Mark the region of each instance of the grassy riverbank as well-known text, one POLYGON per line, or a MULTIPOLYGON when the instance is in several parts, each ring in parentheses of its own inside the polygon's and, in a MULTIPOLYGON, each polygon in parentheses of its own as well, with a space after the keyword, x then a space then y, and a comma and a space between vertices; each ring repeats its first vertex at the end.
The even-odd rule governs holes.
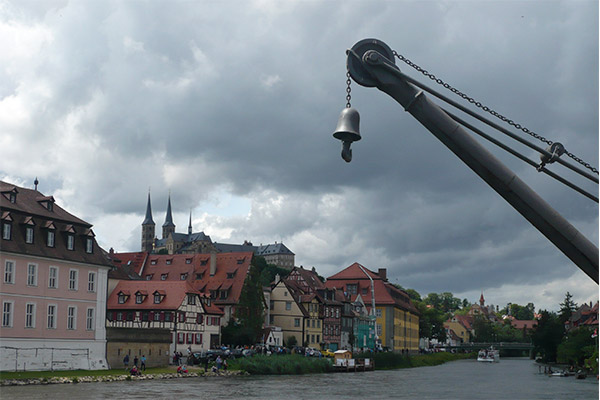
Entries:
POLYGON ((419 367, 440 365, 447 362, 463 359, 475 358, 475 353, 453 353, 443 352, 428 354, 413 355, 409 356, 390 352, 385 352, 383 353, 375 353, 359 354, 354 357, 359 358, 370 358, 374 360, 376 370, 396 369, 405 368, 412 368, 419 367))
MULTIPOLYGON (((56 377, 74 378, 89 377, 107 377, 114 376, 129 375, 128 372, 123 369, 112 369, 108 370, 89 370, 39 371, 34 371, 0 372, 0 380, 29 379, 48 379, 56 377)), ((172 374, 177 372, 175 367, 162 367, 160 368, 148 368, 142 373, 145 375, 172 374)), ((198 368, 190 368, 191 371, 196 371, 198 368)))
POLYGON ((275 356, 257 355, 250 358, 239 359, 231 362, 231 367, 245 371, 252 375, 295 375, 311 373, 318 373, 331 372, 333 368, 331 359, 323 358, 307 357, 299 355, 279 355, 275 356))

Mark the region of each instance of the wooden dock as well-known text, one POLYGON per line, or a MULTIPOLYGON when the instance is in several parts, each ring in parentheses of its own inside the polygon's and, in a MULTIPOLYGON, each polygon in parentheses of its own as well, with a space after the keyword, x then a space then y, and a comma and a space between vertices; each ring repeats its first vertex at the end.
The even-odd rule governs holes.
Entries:
POLYGON ((348 359, 346 360, 336 360, 336 364, 334 364, 334 372, 357 372, 374 371, 374 361, 371 359, 348 359))

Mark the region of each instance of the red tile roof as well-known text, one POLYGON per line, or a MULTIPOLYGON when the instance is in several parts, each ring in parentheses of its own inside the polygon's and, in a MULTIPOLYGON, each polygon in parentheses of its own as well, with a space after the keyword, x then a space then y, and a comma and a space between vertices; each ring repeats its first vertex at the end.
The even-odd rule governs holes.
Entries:
POLYGON ((533 328, 538 325, 538 321, 536 320, 519 320, 513 319, 512 321, 511 319, 511 324, 514 328, 519 329, 524 329, 528 330, 533 328))
POLYGON ((209 295, 211 290, 229 290, 226 299, 216 298, 213 303, 217 305, 233 305, 237 304, 249 269, 253 254, 252 252, 216 253, 216 271, 214 275, 210 276, 211 255, 199 253, 193 254, 177 254, 171 255, 149 254, 142 252, 135 253, 115 253, 113 257, 122 260, 130 260, 144 281, 150 277, 150 281, 161 281, 161 275, 168 274, 165 281, 181 281, 183 276, 195 289, 209 295))
POLYGON ((175 310, 179 308, 188 293, 199 293, 188 282, 184 281, 171 282, 163 281, 154 282, 152 281, 120 281, 110 295, 107 301, 107 309, 125 309, 129 310, 138 309, 146 309, 151 310, 155 309, 162 310, 175 310), (149 294, 140 305, 136 303, 135 293, 139 291, 145 291, 149 294), (154 303, 154 293, 158 291, 165 294, 164 298, 159 304, 154 303), (121 293, 129 296, 124 303, 119 303, 118 298, 121 293))
POLYGON ((349 293, 353 302, 359 293, 368 308, 371 304, 372 293, 371 286, 371 280, 366 276, 368 275, 372 278, 375 295, 375 301, 376 305, 394 305, 404 310, 409 311, 415 314, 420 314, 411 301, 407 293, 397 288, 380 277, 380 275, 357 263, 356 262, 342 271, 327 278, 325 286, 331 289, 335 288, 348 293, 348 285, 357 285, 357 293, 349 293))

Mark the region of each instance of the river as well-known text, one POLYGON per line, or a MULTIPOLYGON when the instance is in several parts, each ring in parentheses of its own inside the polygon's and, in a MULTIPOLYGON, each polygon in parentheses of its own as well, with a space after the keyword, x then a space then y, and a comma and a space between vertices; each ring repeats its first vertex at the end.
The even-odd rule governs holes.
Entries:
POLYGON ((462 399, 492 400, 545 399, 598 399, 598 381, 595 376, 584 380, 577 380, 573 377, 549 377, 539 373, 537 364, 528 359, 502 359, 500 363, 479 363, 474 360, 460 360, 433 367, 354 373, 338 373, 295 376, 253 376, 198 378, 100 383, 65 384, 4 387, 0 389, 1 399, 59 399, 64 400, 87 399, 169 399, 173 400, 186 399, 312 399, 462 399))

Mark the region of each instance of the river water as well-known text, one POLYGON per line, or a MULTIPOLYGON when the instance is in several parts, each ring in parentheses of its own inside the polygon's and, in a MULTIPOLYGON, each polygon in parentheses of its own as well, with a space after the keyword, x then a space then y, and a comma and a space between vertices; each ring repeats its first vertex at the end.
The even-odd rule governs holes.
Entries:
POLYGON ((59 399, 63 400, 86 399, 168 399, 172 400, 187 399, 338 399, 462 399, 493 400, 508 399, 512 400, 523 399, 598 399, 598 380, 594 376, 584 380, 577 380, 573 377, 549 377, 539 373, 537 364, 528 359, 502 359, 500 363, 479 363, 474 360, 462 360, 448 363, 438 366, 396 370, 353 373, 339 373, 293 376, 253 376, 197 378, 100 383, 37 385, 0 388, 1 399, 59 399))

